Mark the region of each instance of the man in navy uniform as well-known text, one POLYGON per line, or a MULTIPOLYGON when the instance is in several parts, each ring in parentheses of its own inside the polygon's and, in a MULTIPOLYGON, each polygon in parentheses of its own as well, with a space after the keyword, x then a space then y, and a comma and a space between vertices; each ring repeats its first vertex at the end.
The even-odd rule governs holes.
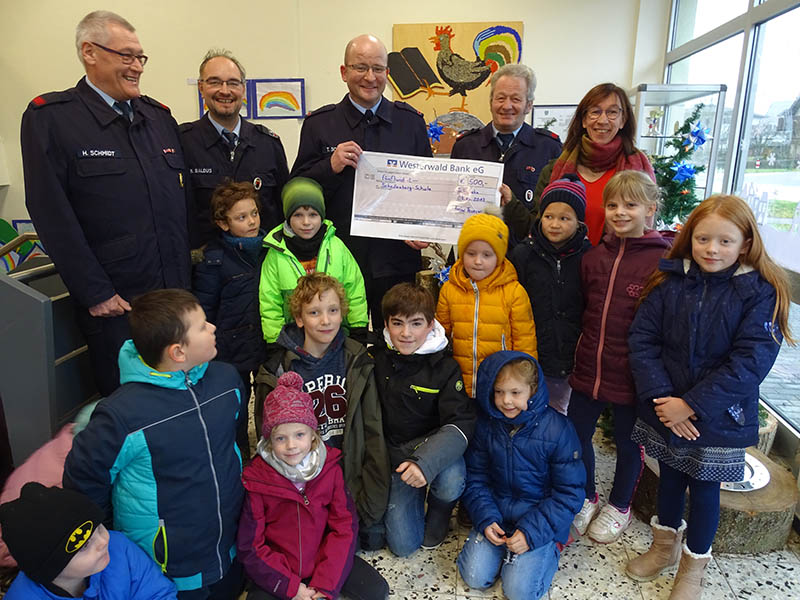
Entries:
POLYGON ((291 175, 311 177, 321 184, 325 193, 327 218, 333 222, 337 231, 360 265, 364 277, 368 304, 372 317, 373 329, 379 329, 382 322, 380 303, 384 293, 396 283, 413 280, 421 265, 420 250, 428 245, 423 242, 378 239, 350 236, 350 227, 355 168, 363 150, 432 157, 425 121, 417 110, 403 102, 386 100, 382 95, 387 82, 387 50, 380 40, 370 35, 361 35, 348 42, 340 71, 342 79, 348 86, 348 94, 337 104, 326 105, 308 115, 302 127, 298 153, 291 175))
POLYGON ((251 182, 259 193, 262 208, 261 227, 267 231, 284 220, 280 198, 281 190, 288 178, 288 168, 284 149, 278 135, 262 125, 255 125, 240 118, 240 113, 246 93, 246 76, 244 68, 230 51, 211 49, 200 64, 198 87, 208 111, 201 119, 180 125, 181 138, 192 184, 193 200, 190 206, 190 243, 192 248, 199 248, 217 235, 217 229, 210 219, 210 201, 214 189, 226 179, 251 182))
MULTIPOLYGON (((532 110, 536 83, 535 75, 529 67, 519 64, 510 64, 502 67, 491 77, 490 106, 493 121, 482 128, 472 130, 460 136, 452 147, 451 158, 472 159, 504 163, 504 183, 511 190, 503 189, 503 204, 509 203, 512 194, 516 200, 504 210, 506 221, 510 218, 510 208, 523 208, 531 212, 535 211, 534 194, 539 174, 546 164, 560 155, 562 146, 557 135, 545 129, 535 128, 524 122, 525 116, 532 110)), ((512 233, 515 228, 509 223, 512 233)))
POLYGON ((21 139, 27 208, 39 235, 76 304, 78 323, 86 338, 98 391, 106 396, 119 386, 118 350, 130 334, 126 315, 131 298, 153 289, 190 287, 190 271, 185 190, 186 174, 177 125, 166 106, 140 93, 139 82, 147 59, 132 25, 120 16, 106 11, 94 11, 82 19, 76 30, 76 47, 87 74, 71 89, 39 95, 29 105, 22 118, 21 139))

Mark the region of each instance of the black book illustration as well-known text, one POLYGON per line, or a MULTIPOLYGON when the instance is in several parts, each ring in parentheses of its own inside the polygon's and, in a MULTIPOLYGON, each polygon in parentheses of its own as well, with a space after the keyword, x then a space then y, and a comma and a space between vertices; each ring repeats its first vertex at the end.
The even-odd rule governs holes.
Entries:
POLYGON ((399 52, 392 52, 388 54, 389 79, 402 98, 406 99, 421 91, 431 88, 437 88, 444 89, 444 87, 425 58, 417 47, 408 47, 399 52))

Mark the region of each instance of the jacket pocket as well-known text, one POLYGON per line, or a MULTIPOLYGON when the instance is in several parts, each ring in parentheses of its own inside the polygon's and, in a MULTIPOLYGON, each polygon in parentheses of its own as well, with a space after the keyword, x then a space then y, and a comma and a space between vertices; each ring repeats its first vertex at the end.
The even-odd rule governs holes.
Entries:
POLYGON ((163 573, 167 573, 168 549, 165 523, 163 519, 159 519, 158 524, 158 528, 152 542, 153 556, 154 559, 160 567, 163 573))
POLYGON ((76 167, 76 172, 79 177, 92 177, 108 175, 118 175, 126 173, 125 161, 121 159, 111 158, 86 158, 77 160, 76 167))
POLYGON ((100 244, 94 248, 95 255, 100 263, 104 265, 118 261, 135 257, 137 252, 136 235, 131 234, 100 244))

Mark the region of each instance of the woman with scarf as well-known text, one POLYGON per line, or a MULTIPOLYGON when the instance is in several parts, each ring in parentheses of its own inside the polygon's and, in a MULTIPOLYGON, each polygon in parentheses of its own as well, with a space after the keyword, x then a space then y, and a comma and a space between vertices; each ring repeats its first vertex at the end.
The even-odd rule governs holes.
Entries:
MULTIPOLYGON (((603 83, 592 88, 579 103, 570 125, 561 156, 547 164, 540 174, 534 196, 534 202, 537 207, 542 191, 551 181, 555 181, 570 173, 577 174, 587 191, 586 222, 589 240, 596 246, 602 237, 605 219, 602 197, 604 186, 615 173, 626 170, 635 170, 644 172, 655 182, 655 174, 647 156, 633 145, 637 124, 626 92, 613 83, 603 83)), ((525 237, 536 218, 515 197, 504 207, 504 218, 509 227, 518 237, 525 237)))

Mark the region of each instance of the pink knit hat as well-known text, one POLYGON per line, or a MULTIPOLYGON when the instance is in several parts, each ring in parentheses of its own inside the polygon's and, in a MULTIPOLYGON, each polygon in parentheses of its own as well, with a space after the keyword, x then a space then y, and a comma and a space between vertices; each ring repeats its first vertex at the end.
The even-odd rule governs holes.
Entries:
POLYGON ((276 388, 267 395, 264 404, 263 415, 262 434, 265 439, 269 438, 273 428, 279 425, 287 423, 302 423, 316 431, 318 424, 313 407, 313 402, 309 394, 303 391, 303 378, 297 373, 289 370, 278 379, 276 388))

